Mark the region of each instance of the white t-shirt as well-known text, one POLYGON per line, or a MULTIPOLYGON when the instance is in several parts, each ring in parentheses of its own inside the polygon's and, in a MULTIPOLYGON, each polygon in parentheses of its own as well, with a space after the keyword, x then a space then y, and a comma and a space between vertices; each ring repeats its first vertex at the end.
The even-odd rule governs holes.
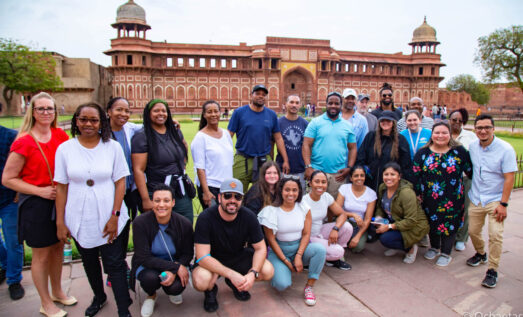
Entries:
POLYGON ((191 144, 191 150, 194 163, 195 177, 197 186, 201 186, 197 174, 197 169, 201 169, 205 170, 207 182, 208 186, 219 188, 224 179, 232 178, 233 176, 232 170, 234 153, 233 152, 233 143, 230 135, 228 131, 221 128, 222 133, 222 137, 218 139, 208 135, 200 131, 196 134, 191 144))
MULTIPOLYGON (((130 174, 122 148, 118 142, 111 139, 105 143, 101 141, 95 148, 89 149, 82 146, 75 137, 63 143, 57 149, 55 160, 55 173, 54 180, 59 183, 68 185, 67 200, 65 208, 65 223, 74 238, 85 248, 93 248, 107 243, 108 235, 103 239, 103 230, 112 213, 115 195, 115 182, 120 179, 130 174), (94 181, 94 186, 88 186, 86 182, 90 179, 94 181)), ((120 209, 121 214, 118 220, 118 233, 119 235, 129 219, 126 205, 122 202, 120 209)))
POLYGON ((318 201, 315 201, 310 198, 310 194, 305 195, 302 200, 310 206, 312 221, 311 236, 316 236, 320 234, 324 218, 327 216, 328 207, 334 203, 334 199, 328 192, 324 192, 318 201))
POLYGON ((367 187, 364 193, 360 197, 356 197, 352 191, 352 184, 344 184, 339 188, 339 192, 344 198, 344 202, 343 209, 348 212, 356 213, 358 215, 363 219, 365 215, 367 208, 368 203, 375 201, 377 198, 375 191, 367 187))
POLYGON ((258 215, 258 219, 261 225, 273 230, 274 233, 277 240, 282 241, 295 241, 301 239, 306 215, 310 208, 303 200, 301 203, 296 203, 293 210, 288 212, 283 210, 279 207, 267 206, 262 209, 258 215))

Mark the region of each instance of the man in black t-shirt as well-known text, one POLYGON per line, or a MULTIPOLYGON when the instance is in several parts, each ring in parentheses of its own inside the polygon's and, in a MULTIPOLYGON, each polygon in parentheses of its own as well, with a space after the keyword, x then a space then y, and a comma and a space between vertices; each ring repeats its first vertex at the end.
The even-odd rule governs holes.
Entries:
POLYGON ((216 280, 220 276, 225 277, 225 282, 233 291, 234 295, 238 300, 245 301, 251 299, 248 291, 252 288, 254 281, 270 280, 274 272, 273 266, 266 258, 267 251, 260 225, 255 214, 247 208, 241 206, 243 195, 243 185, 238 179, 225 179, 221 185, 218 197, 219 205, 208 208, 199 215, 196 225, 195 236, 196 261, 192 276, 194 288, 205 293, 204 308, 207 312, 213 312, 218 309, 216 280))

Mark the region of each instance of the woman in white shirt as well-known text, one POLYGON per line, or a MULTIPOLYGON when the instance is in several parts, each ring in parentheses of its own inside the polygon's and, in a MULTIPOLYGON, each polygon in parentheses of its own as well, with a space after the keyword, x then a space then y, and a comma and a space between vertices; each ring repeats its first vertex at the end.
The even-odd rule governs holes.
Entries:
MULTIPOLYGON (((468 123, 468 112, 464 107, 451 112, 449 116, 449 121, 451 129, 452 138, 462 144, 464 148, 468 151, 470 144, 478 139, 475 133, 463 128, 468 123)), ((469 236, 468 233, 468 209, 470 204, 470 200, 468 196, 468 192, 471 187, 471 179, 464 175, 463 183, 464 182, 465 203, 464 219, 463 226, 459 228, 456 237, 456 241, 455 248, 457 251, 461 251, 465 250, 467 241, 469 236)))
POLYGON ((304 295, 305 303, 310 306, 315 305, 316 298, 313 292, 313 285, 319 277, 325 262, 326 250, 322 244, 310 242, 310 238, 312 218, 309 206, 302 201, 302 189, 299 177, 295 176, 284 176, 278 184, 274 205, 264 207, 258 215, 258 219, 264 230, 266 238, 271 248, 268 255, 268 260, 274 265, 274 274, 271 285, 281 292, 292 285, 291 272, 302 272, 304 264, 309 266, 308 279, 304 289, 304 295))
POLYGON ((374 213, 377 197, 376 192, 368 187, 364 185, 365 181, 365 169, 360 165, 356 165, 350 172, 351 183, 342 185, 339 190, 338 196, 336 201, 345 211, 353 228, 352 238, 349 243, 349 248, 356 253, 360 252, 364 249, 367 239, 367 231, 374 213))
POLYGON ((350 224, 346 222, 347 216, 341 207, 337 204, 332 196, 327 192, 328 182, 326 174, 319 170, 315 170, 311 175, 310 185, 311 189, 310 193, 304 196, 303 200, 310 208, 312 218, 311 237, 311 242, 316 242, 322 244, 326 249, 326 265, 335 267, 344 270, 350 270, 351 266, 343 260, 344 255, 347 244, 352 235, 353 228, 350 224), (322 223, 327 216, 328 212, 337 217, 335 222, 322 223))
POLYGON ((80 105, 72 117, 71 132, 74 138, 61 144, 57 150, 55 162, 55 179, 57 186, 56 208, 57 212, 57 237, 64 242, 72 235, 82 259, 85 271, 94 294, 92 302, 85 312, 85 316, 94 316, 106 302, 107 297, 104 291, 101 267, 99 261, 101 255, 105 271, 109 276, 118 309, 118 316, 129 316, 128 306, 132 303, 128 290, 126 273, 127 269, 123 244, 127 243, 122 233, 128 225, 129 218, 126 206, 122 203, 125 192, 125 177, 129 175, 129 171, 122 148, 119 143, 111 139, 111 130, 103 109, 96 102, 80 105))
POLYGON ((203 209, 205 209, 217 203, 217 199, 222 181, 233 177, 232 169, 234 156, 232 139, 228 131, 219 127, 221 113, 219 103, 213 100, 208 100, 203 105, 199 128, 191 144, 191 150, 194 163, 195 172, 197 176, 196 181, 199 199, 203 209))

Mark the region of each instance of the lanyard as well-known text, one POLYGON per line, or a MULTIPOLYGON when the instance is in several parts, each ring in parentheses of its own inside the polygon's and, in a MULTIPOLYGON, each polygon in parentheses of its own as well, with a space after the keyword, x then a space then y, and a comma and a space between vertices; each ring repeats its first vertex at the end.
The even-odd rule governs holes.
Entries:
POLYGON ((416 143, 414 144, 411 133, 412 132, 408 129, 409 136, 413 149, 413 151, 414 155, 417 151, 419 141, 421 133, 421 129, 420 128, 417 136, 416 143))

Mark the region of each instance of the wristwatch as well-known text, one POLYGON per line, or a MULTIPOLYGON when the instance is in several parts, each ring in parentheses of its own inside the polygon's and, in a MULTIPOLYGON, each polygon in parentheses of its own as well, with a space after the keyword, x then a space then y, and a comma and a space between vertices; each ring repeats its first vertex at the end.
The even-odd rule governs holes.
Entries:
POLYGON ((312 165, 311 164, 307 164, 306 166, 305 164, 305 168, 312 168, 312 165))
POLYGON ((340 227, 334 226, 333 226, 332 230, 338 231, 338 233, 340 229, 338 228, 340 227))
POLYGON ((113 215, 117 217, 121 216, 120 215, 120 211, 118 210, 114 211, 113 209, 112 214, 113 215))
POLYGON ((253 269, 250 269, 249 272, 253 272, 256 280, 257 278, 258 280, 259 274, 259 272, 253 269))
POLYGON ((508 203, 504 202, 500 202, 500 205, 504 207, 508 207, 508 203))
POLYGON ((393 229, 391 224, 388 224, 388 229, 391 230, 393 229))

